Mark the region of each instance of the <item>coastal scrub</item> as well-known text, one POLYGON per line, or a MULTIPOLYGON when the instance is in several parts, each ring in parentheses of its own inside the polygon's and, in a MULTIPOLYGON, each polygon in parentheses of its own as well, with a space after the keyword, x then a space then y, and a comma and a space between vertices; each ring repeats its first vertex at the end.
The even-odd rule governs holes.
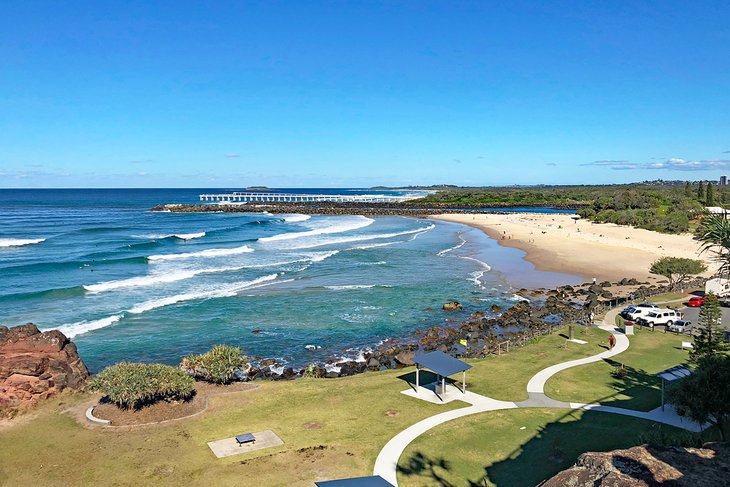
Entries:
POLYGON ((181 362, 180 367, 191 375, 210 382, 225 384, 230 382, 236 375, 240 371, 248 364, 248 360, 242 353, 240 348, 227 345, 217 345, 208 352, 201 354, 194 354, 184 357, 181 362))
POLYGON ((194 394, 194 379, 181 370, 166 365, 123 362, 106 368, 92 379, 89 384, 90 390, 101 393, 118 406, 125 409, 133 408, 138 409, 145 405, 161 400, 187 400, 194 394))

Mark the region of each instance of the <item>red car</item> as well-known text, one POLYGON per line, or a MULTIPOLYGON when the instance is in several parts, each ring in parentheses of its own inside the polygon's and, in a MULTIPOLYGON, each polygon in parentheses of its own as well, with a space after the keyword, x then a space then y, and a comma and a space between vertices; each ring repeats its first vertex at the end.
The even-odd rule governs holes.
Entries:
POLYGON ((690 298, 687 304, 687 306, 692 307, 700 307, 703 303, 704 299, 705 298, 696 296, 691 298, 690 298))

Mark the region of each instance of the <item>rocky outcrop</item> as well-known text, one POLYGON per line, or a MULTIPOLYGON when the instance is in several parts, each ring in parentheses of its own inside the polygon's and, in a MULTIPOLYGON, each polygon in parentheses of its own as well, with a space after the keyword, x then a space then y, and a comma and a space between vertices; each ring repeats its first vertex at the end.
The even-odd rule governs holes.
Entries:
POLYGON ((463 307, 461 303, 457 301, 452 301, 446 303, 442 306, 443 310, 450 311, 457 310, 461 310, 463 307))
POLYGON ((616 450, 608 452, 590 452, 582 454, 572 468, 565 470, 543 483, 540 487, 645 487, 661 485, 704 487, 727 485, 730 471, 730 449, 727 444, 711 443, 699 448, 672 447, 668 448, 657 448, 644 445, 622 450, 616 450))
POLYGON ((0 410, 11 411, 33 405, 39 400, 51 397, 66 388, 79 388, 89 376, 89 371, 78 355, 76 347, 64 334, 57 330, 42 332, 32 323, 10 328, 0 326, 0 410))

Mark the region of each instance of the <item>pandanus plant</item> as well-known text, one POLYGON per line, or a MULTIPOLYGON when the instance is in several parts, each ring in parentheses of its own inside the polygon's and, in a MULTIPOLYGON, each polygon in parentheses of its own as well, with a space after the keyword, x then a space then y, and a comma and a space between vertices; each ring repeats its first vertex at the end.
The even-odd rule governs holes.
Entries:
POLYGON ((724 276, 730 276, 730 222, 724 214, 714 214, 705 218, 699 226, 697 230, 697 236, 699 240, 703 242, 701 249, 701 253, 708 252, 712 253, 715 260, 720 264, 719 273, 724 276))

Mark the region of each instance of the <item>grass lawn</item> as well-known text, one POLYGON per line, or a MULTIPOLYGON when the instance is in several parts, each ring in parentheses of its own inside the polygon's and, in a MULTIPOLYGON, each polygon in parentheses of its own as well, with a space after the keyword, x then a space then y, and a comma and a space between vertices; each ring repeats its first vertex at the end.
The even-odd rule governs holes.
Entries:
POLYGON ((630 337, 630 346, 628 350, 610 359, 566 370, 552 377, 546 384, 545 391, 548 396, 559 400, 588 403, 598 402, 615 406, 644 411, 652 410, 660 405, 661 380, 654 375, 667 368, 687 362, 688 350, 680 350, 681 341, 687 341, 689 337, 656 331, 652 332, 647 329, 639 329, 636 335, 630 337), (627 377, 621 380, 614 378, 611 374, 617 364, 623 364, 627 370, 627 377))
MULTIPOLYGON (((312 486, 313 481, 371 474, 378 451, 397 433, 427 416, 465 406, 460 402, 441 406, 429 404, 398 393, 408 387, 402 377, 413 374, 411 368, 336 379, 303 379, 286 382, 259 382, 259 389, 212 397, 207 412, 189 419, 151 426, 107 429, 83 425, 63 410, 73 407, 76 411, 93 397, 86 394, 67 394, 47 402, 34 412, 16 419, 11 427, 0 426, 0 485, 192 485, 312 486), (205 442, 270 428, 285 442, 283 446, 216 460, 205 442)), ((619 447, 652 423, 594 412, 584 414, 592 421, 574 421, 585 413, 573 412, 561 421, 564 410, 529 410, 487 413, 444 425, 420 439, 408 450, 412 456, 417 450, 438 456, 447 451, 456 476, 479 480, 489 465, 489 478, 502 485, 519 485, 505 480, 510 475, 537 481, 571 464, 582 450, 619 447), (453 431, 450 441, 442 443, 439 434, 453 431), (523 459, 532 464, 533 473, 519 462, 523 459), (470 451, 461 453, 464 445, 470 445, 470 451)), ((599 353, 607 340, 607 332, 592 328, 587 336, 576 329, 576 337, 590 342, 585 345, 567 343, 559 331, 501 356, 471 361, 474 367, 467 375, 472 390, 498 399, 517 401, 527 398, 526 385, 533 373, 551 364, 599 353)), ((548 383, 548 390, 554 397, 586 402, 618 392, 611 386, 610 365, 598 363, 565 371, 548 383)), ((686 353, 671 348, 682 339, 672 335, 644 332, 633 338, 630 350, 616 357, 635 368, 651 373, 683 361, 686 353)), ((625 391, 633 402, 647 394, 641 389, 625 391)), ((405 485, 434 485, 413 476, 405 485)))
POLYGON ((402 370, 367 374, 341 379, 298 380, 289 382, 262 382, 257 390, 213 397, 208 411, 194 418, 165 424, 127 429, 86 428, 61 410, 90 399, 88 395, 66 395, 43 406, 33 419, 0 431, 0 485, 203 485, 312 486, 314 481, 357 475, 370 475, 377 453, 395 434, 421 419, 443 411, 464 406, 461 402, 441 406, 429 404, 400 394, 407 386, 398 376, 404 374, 402 370), (214 457, 205 442, 270 428, 284 440, 283 446, 219 460, 214 457))
POLYGON ((594 355, 603 351, 608 342, 608 332, 595 328, 588 329, 588 334, 582 333, 583 327, 576 326, 574 337, 589 342, 583 345, 568 342, 566 348, 567 327, 559 331, 535 339, 533 343, 520 348, 512 348, 510 352, 499 356, 491 356, 486 359, 471 361, 473 368, 467 372, 467 389, 500 400, 513 401, 520 401, 528 399, 526 389, 529 379, 540 370, 553 364, 594 355))
POLYGON ((398 483, 403 487, 446 485, 457 487, 493 486, 506 487, 534 486, 573 464, 578 456, 585 451, 603 451, 633 446, 641 443, 650 430, 660 428, 666 435, 682 435, 682 431, 666 426, 659 426, 647 421, 605 413, 532 408, 488 412, 451 421, 429 431, 414 441, 405 451, 399 462, 398 483))

